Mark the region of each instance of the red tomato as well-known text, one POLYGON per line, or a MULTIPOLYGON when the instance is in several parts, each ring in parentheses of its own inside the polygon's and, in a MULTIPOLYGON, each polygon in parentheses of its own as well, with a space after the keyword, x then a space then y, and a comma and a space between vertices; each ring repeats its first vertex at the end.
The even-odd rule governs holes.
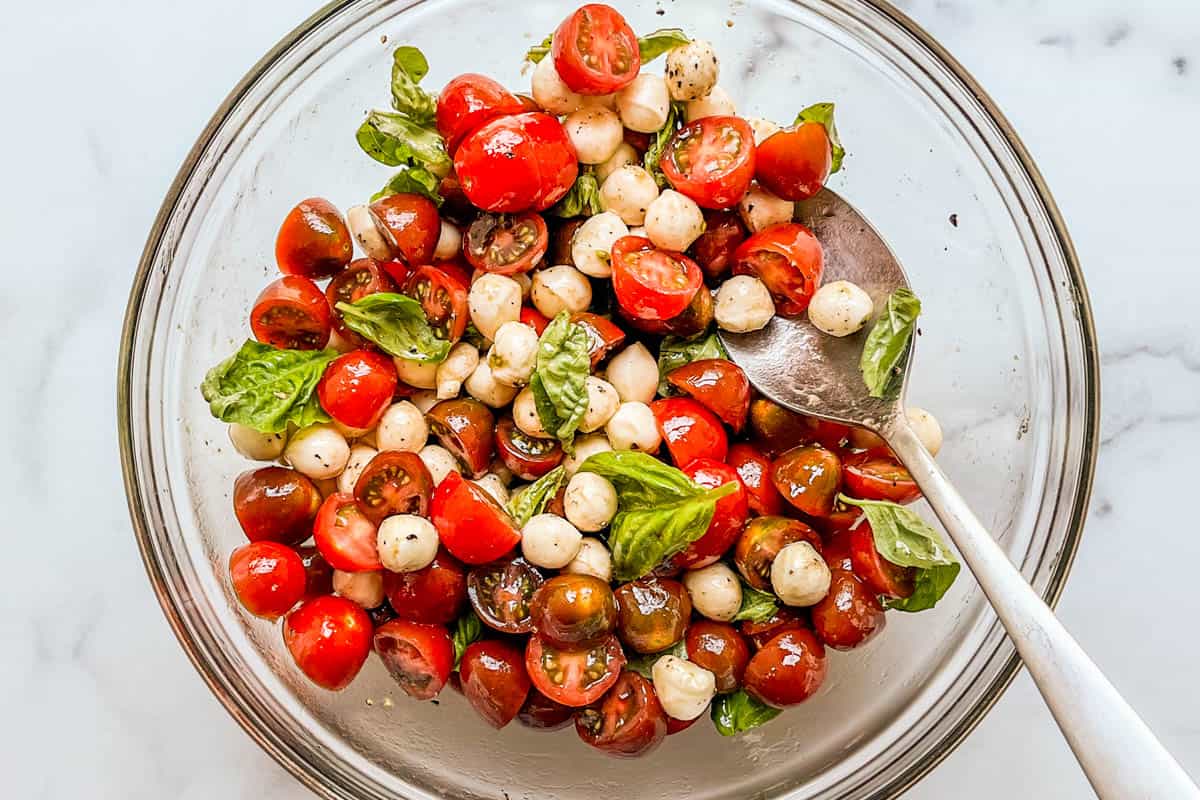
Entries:
POLYGON ((320 289, 308 278, 292 275, 287 275, 271 283, 258 295, 250 317, 251 328, 256 339, 261 342, 282 349, 322 349, 328 341, 331 327, 330 307, 320 289))
POLYGON ((495 443, 496 451, 504 465, 521 479, 532 481, 546 474, 561 463, 564 457, 561 446, 557 440, 528 437, 516 427, 512 419, 506 418, 498 423, 495 430, 495 443))
POLYGON ((666 144, 660 163, 661 169, 672 187, 706 209, 723 209, 735 206, 747 192, 754 175, 756 161, 753 131, 745 120, 734 116, 711 116, 695 120, 677 131, 666 144))
POLYGON ((578 176, 578 165, 576 153, 562 126, 555 117, 542 113, 523 113, 491 120, 466 138, 455 153, 455 170, 464 192, 471 203, 483 210, 495 213, 516 213, 530 210, 541 211, 550 207, 568 192, 578 176))
POLYGON ((716 687, 719 694, 735 691, 741 684, 750 656, 750 651, 745 639, 731 624, 707 620, 696 620, 690 625, 685 639, 688 660, 716 675, 716 687))
POLYGON ((701 717, 698 717, 691 720, 678 720, 668 716, 667 719, 667 737, 683 731, 695 724, 701 717))
POLYGON ((803 628, 789 628, 778 634, 758 650, 750 660, 745 673, 745 687, 748 693, 765 703, 777 707, 784 707, 800 703, 812 696, 820 687, 826 677, 826 659, 823 645, 812 632, 803 628))
POLYGON ((749 511, 747 493, 736 471, 726 464, 707 458, 697 458, 682 470, 693 482, 709 490, 733 482, 738 489, 732 494, 722 498, 716 502, 713 517, 705 533, 700 539, 689 544, 684 551, 672 559, 677 566, 688 568, 698 568, 715 563, 737 540, 747 519, 749 511))
POLYGON ((724 211, 706 210, 704 213, 705 225, 704 233, 692 244, 691 252, 708 280, 715 281, 723 279, 733 266, 736 249, 747 237, 748 233, 738 214, 733 211, 724 211))
POLYGON ((849 426, 824 420, 798 413, 779 405, 768 399, 760 397, 750 403, 749 424, 754 436, 766 454, 774 457, 796 446, 816 442, 833 451, 839 451, 849 432, 849 426))
POLYGON ((867 641, 882 629, 886 622, 885 613, 876 596, 852 573, 840 570, 833 572, 831 587, 826 597, 810 608, 814 629, 824 644, 838 650, 850 650, 867 641))
POLYGON ((889 457, 883 457, 867 452, 847 457, 844 466, 844 480, 847 495, 860 499, 873 500, 884 500, 901 504, 910 503, 921 497, 921 491, 905 467, 889 457))
POLYGON ((523 706, 531 688, 530 680, 525 668, 523 652, 519 647, 506 641, 476 641, 465 648, 460 665, 460 674, 463 693, 474 709, 493 727, 499 729, 510 723, 523 706))
POLYGON ((312 682, 323 688, 334 691, 345 688, 358 673, 370 652, 373 627, 370 618, 357 604, 340 597, 325 595, 305 601, 285 618, 283 629, 284 642, 295 663, 312 682))
POLYGON ((527 306, 521 306, 519 321, 533 328, 540 338, 540 336, 551 321, 535 309, 527 306))
POLYGON ((394 259, 380 263, 382 270, 392 281, 397 286, 403 286, 411 272, 409 265, 402 260, 394 259))
POLYGON ((406 281, 403 293, 421 302, 428 322, 440 338, 453 342, 461 338, 466 329, 469 318, 468 295, 468 284, 456 277, 447 269, 430 266, 423 266, 416 269, 406 281))
POLYGON ((458 398, 439 402, 429 410, 426 416, 431 433, 436 436, 441 444, 459 460, 473 477, 478 477, 487 472, 492 459, 494 442, 495 420, 491 411, 486 405, 472 398, 458 398))
POLYGON ((332 579, 333 570, 314 545, 303 545, 296 548, 296 551, 300 557, 305 571, 305 586, 304 599, 311 599, 321 595, 333 593, 332 579))
POLYGON ((443 548, 439 548, 438 553, 430 564, 422 569, 406 573, 383 572, 384 590, 390 604, 399 618, 420 623, 448 623, 456 619, 461 612, 467 597, 467 577, 463 565, 443 548))
POLYGON ((518 721, 525 726, 539 731, 550 731, 559 729, 572 722, 575 712, 573 708, 561 704, 547 697, 535 688, 531 688, 526 701, 518 713, 518 721))
POLYGON ((640 52, 637 36, 618 11, 605 4, 589 4, 581 7, 571 14, 554 33, 551 51, 556 70, 563 81, 573 92, 586 95, 603 95, 615 92, 632 82, 637 77, 641 63, 640 52))
POLYGON ((328 308, 332 310, 334 326, 341 336, 361 347, 366 344, 366 340, 346 327, 343 321, 341 312, 337 307, 338 303, 352 304, 368 295, 383 292, 395 292, 396 286, 387 267, 391 265, 399 265, 401 279, 407 275, 407 267, 401 262, 388 262, 384 266, 370 258, 353 260, 348 267, 333 278, 327 287, 325 293, 328 308))
POLYGON ((231 553, 229 564, 231 584, 242 606, 252 614, 272 621, 284 615, 304 597, 307 582, 304 564, 296 551, 279 543, 268 541, 258 541, 240 546, 231 553))
POLYGON ((591 365, 593 369, 615 349, 623 343, 626 337, 626 333, 610 320, 597 314, 585 311, 572 314, 571 321, 583 328, 588 337, 591 365))
POLYGON ((511 634, 530 634, 534 628, 531 605, 532 599, 544 580, 540 572, 523 558, 517 557, 493 562, 473 568, 467 577, 467 595, 476 614, 484 624, 502 633, 511 634))
POLYGON ((772 465, 771 478, 776 490, 796 509, 810 516, 820 518, 832 513, 841 483, 842 475, 841 461, 835 453, 819 445, 813 444, 794 448, 781 455, 772 465))
POLYGON ((686 309, 702 286, 703 278, 699 267, 689 258, 679 253, 655 249, 650 239, 626 235, 612 246, 612 288, 623 312, 633 318, 657 321, 670 319, 680 314, 686 309))
POLYGON ((664 740, 668 732, 668 720, 651 682, 638 673, 626 670, 622 672, 619 679, 597 707, 587 708, 577 713, 575 720, 577 733, 584 742, 611 755, 623 757, 633 757, 647 754, 664 740))
POLYGON ((399 514, 413 514, 424 517, 428 512, 432 487, 432 478, 426 466, 417 454, 411 452, 383 451, 374 456, 364 469, 355 485, 354 494, 367 518, 378 525, 388 516, 399 514))
POLYGON ((315 544, 328 563, 336 569, 349 572, 376 571, 382 569, 377 550, 377 526, 366 515, 353 495, 339 492, 329 495, 322 504, 314 526, 313 536, 315 544))
POLYGON ((674 397, 654 401, 651 406, 659 432, 675 464, 682 468, 698 458, 707 458, 723 462, 727 456, 728 446, 727 436, 720 421, 711 411, 690 398, 674 397))
POLYGON ((843 570, 848 572, 853 571, 852 546, 850 531, 846 528, 825 533, 824 545, 822 549, 822 555, 831 570, 843 570))
POLYGON ((320 406, 337 421, 351 428, 365 429, 374 427, 391 403, 398 383, 398 377, 394 362, 387 356, 371 350, 356 350, 339 357, 329 364, 316 387, 320 406))
POLYGON ((430 514, 441 541, 454 556, 469 564, 481 564, 498 559, 512 550, 520 540, 520 534, 513 520, 488 493, 472 482, 465 480, 456 472, 450 472, 438 486, 433 497, 430 514))
POLYGON ((670 372, 666 377, 670 384, 699 402, 715 414, 736 432, 740 432, 744 426, 748 415, 750 402, 750 384, 743 370, 731 361, 717 358, 693 361, 670 372))
POLYGON ((484 213, 478 216, 469 227, 464 238, 464 253, 468 262, 477 270, 509 276, 530 271, 541 261, 548 249, 549 237, 548 229, 542 217, 535 213, 524 213, 516 215, 484 213))
POLYGON ((832 165, 832 148, 825 126, 817 122, 805 122, 793 128, 779 131, 762 142, 757 149, 756 177, 759 183, 781 198, 793 201, 805 200, 820 191, 829 175, 832 165))
POLYGON ((741 625, 741 633, 750 640, 756 650, 761 648, 778 635, 786 630, 798 628, 803 629, 809 627, 804 619, 798 616, 796 609, 779 608, 772 616, 763 622, 743 621, 741 625))
POLYGON ((328 201, 321 198, 310 198, 301 202, 288 213, 278 233, 276 244, 276 262, 282 274, 318 279, 332 276, 348 264, 353 254, 353 246, 350 233, 339 211, 328 201))
POLYGON ((773 562, 780 551, 786 545, 805 540, 821 553, 824 546, 818 533, 805 523, 784 517, 764 516, 752 519, 744 528, 735 546, 734 559, 739 571, 749 584, 762 591, 772 591, 770 574, 773 562))
POLYGON ((726 461, 737 472, 746 490, 749 507, 755 514, 764 516, 781 514, 783 509, 783 501, 770 478, 770 462, 757 447, 748 443, 735 443, 730 448, 726 461))
POLYGON ((823 251, 820 244, 809 229, 797 223, 781 223, 759 231, 740 245, 735 254, 734 273, 755 275, 766 285, 774 300, 777 313, 784 316, 798 316, 806 310, 813 295, 820 284, 824 263, 823 251))
POLYGON ((625 657, 617 637, 611 635, 594 645, 578 648, 558 648, 535 634, 529 638, 525 654, 526 668, 535 689, 554 701, 573 708, 586 706, 596 701, 615 683, 625 663, 625 657))
POLYGON ((533 596, 530 609, 534 630, 545 640, 559 646, 578 647, 594 643, 612 633, 616 625, 618 612, 616 598, 607 581, 586 574, 560 574, 543 584, 533 596))
POLYGON ((446 141, 447 152, 453 154, 464 137, 485 122, 498 116, 519 113, 524 110, 521 101, 495 80, 480 74, 468 73, 454 78, 447 84, 438 97, 436 119, 438 131, 446 141))
POLYGON ((403 260, 412 267, 428 264, 432 258, 441 230, 440 218, 436 205, 425 196, 409 193, 398 193, 381 198, 370 205, 369 209, 375 216, 395 257, 403 260))
POLYGON ((244 472, 236 479, 233 492, 234 513, 250 541, 269 540, 291 545, 300 543, 311 535, 313 522, 321 503, 321 495, 310 479, 298 472, 281 466, 268 466, 244 472))
POLYGON ((442 625, 418 623, 397 619, 380 626, 374 633, 374 648, 391 676, 405 693, 417 700, 430 700, 438 695, 449 679, 454 663, 454 647, 448 631, 442 625))
POLYGON ((851 562, 853 571, 873 594, 893 598, 903 598, 911 596, 914 590, 915 569, 900 566, 884 558, 876 549, 872 527, 864 520, 855 528, 848 532, 851 562))

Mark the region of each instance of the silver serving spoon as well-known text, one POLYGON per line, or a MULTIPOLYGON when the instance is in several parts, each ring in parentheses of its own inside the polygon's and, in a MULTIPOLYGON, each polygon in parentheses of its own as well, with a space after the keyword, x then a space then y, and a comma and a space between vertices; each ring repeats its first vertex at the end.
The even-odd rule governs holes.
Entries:
MULTIPOLYGON (((1187 800, 1200 798, 1200 790, 1074 640, 985 529, 910 428, 903 409, 903 386, 896 399, 870 398, 858 366, 866 332, 839 339, 820 332, 806 319, 775 318, 765 329, 747 334, 720 333, 727 350, 762 394, 794 411, 869 429, 882 437, 909 470, 1003 623, 1097 795, 1104 800, 1187 800)), ((799 205, 799 220, 812 230, 825 248, 824 281, 846 279, 864 288, 879 309, 890 292, 909 283, 898 260, 869 222, 839 196, 827 189, 799 205)), ((909 358, 902 378, 906 388, 909 358)))

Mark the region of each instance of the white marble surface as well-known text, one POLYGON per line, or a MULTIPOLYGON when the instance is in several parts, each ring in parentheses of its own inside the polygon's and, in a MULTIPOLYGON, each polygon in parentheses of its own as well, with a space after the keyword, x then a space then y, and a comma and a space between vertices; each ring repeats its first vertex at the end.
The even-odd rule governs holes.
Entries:
MULTIPOLYGON (((184 4, 132 0, 115 4, 70 0, 54 4, 22 3, 6 9, 0 37, 4 122, 0 129, 0 239, 4 241, 0 325, 9 344, 0 399, 0 436, 10 456, 0 461, 0 484, 8 487, 3 529, 7 571, 0 589, 0 753, 5 796, 17 798, 295 798, 306 793, 252 744, 211 697, 173 640, 149 589, 129 530, 117 459, 114 376, 119 328, 128 285, 157 206, 192 141, 227 90, 266 49, 313 9, 298 0, 221 0, 184 4)), ((995 97, 1038 159, 1078 245, 1095 305, 1104 362, 1103 446, 1089 529, 1059 611, 1080 640, 1194 774, 1200 774, 1196 569, 1200 540, 1185 503, 1195 490, 1195 448, 1200 439, 1200 322, 1192 300, 1200 290, 1195 231, 1199 217, 1200 5, 1193 0, 911 0, 901 5, 945 43, 995 97)), ((915 798, 1084 798, 1090 793, 1027 677, 1022 676, 968 741, 908 796, 915 798)))

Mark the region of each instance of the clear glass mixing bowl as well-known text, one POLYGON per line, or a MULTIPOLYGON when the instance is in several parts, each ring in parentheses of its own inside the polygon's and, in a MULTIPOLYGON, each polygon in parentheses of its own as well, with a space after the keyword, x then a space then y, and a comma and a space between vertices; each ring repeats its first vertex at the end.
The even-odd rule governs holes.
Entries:
MULTIPOLYGON (((361 154, 352 135, 365 108, 386 104, 391 47, 406 41, 422 46, 432 64, 431 87, 466 69, 493 74, 515 87, 528 85, 520 71, 522 51, 551 31, 573 3, 545 0, 441 0, 336 2, 316 14, 257 64, 212 118, 173 184, 150 236, 129 302, 120 365, 120 423, 125 477, 132 516, 151 580, 180 641, 211 689, 262 747, 318 794, 333 798, 721 798, 883 798, 896 796, 944 757, 994 703, 1019 666, 1013 650, 968 574, 935 610, 914 616, 892 613, 885 633, 860 651, 830 654, 829 680, 817 697, 749 735, 724 740, 705 722, 670 740, 646 760, 616 761, 589 750, 570 731, 540 735, 515 724, 498 733, 481 723, 460 697, 448 691, 439 704, 407 702, 373 659, 350 689, 336 695, 312 687, 289 662, 277 627, 240 613, 224 577, 228 552, 244 539, 231 513, 230 486, 244 466, 196 390, 205 371, 245 338, 247 309, 274 271, 273 237, 285 212, 300 198, 322 194, 344 208, 369 196, 390 172, 361 154)), ((926 34, 886 3, 860 0, 663 0, 659 2, 619 2, 636 31, 676 25, 716 42, 723 61, 722 81, 744 112, 786 122, 812 101, 834 100, 850 158, 831 184, 875 223, 900 257, 926 307, 909 400, 938 414, 948 439, 940 461, 1031 582, 1051 602, 1060 593, 1081 532, 1095 457, 1098 394, 1095 339, 1083 282, 1060 216, 1027 153, 982 89, 926 34)))

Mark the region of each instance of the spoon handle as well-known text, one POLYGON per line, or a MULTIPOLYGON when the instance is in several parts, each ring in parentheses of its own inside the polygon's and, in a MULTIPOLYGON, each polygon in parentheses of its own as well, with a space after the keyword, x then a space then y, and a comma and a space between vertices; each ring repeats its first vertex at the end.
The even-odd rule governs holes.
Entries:
POLYGON ((1000 618, 1098 797, 1102 800, 1200 800, 1200 790, 1077 643, 990 536, 900 414, 884 437, 911 473, 1000 618))

